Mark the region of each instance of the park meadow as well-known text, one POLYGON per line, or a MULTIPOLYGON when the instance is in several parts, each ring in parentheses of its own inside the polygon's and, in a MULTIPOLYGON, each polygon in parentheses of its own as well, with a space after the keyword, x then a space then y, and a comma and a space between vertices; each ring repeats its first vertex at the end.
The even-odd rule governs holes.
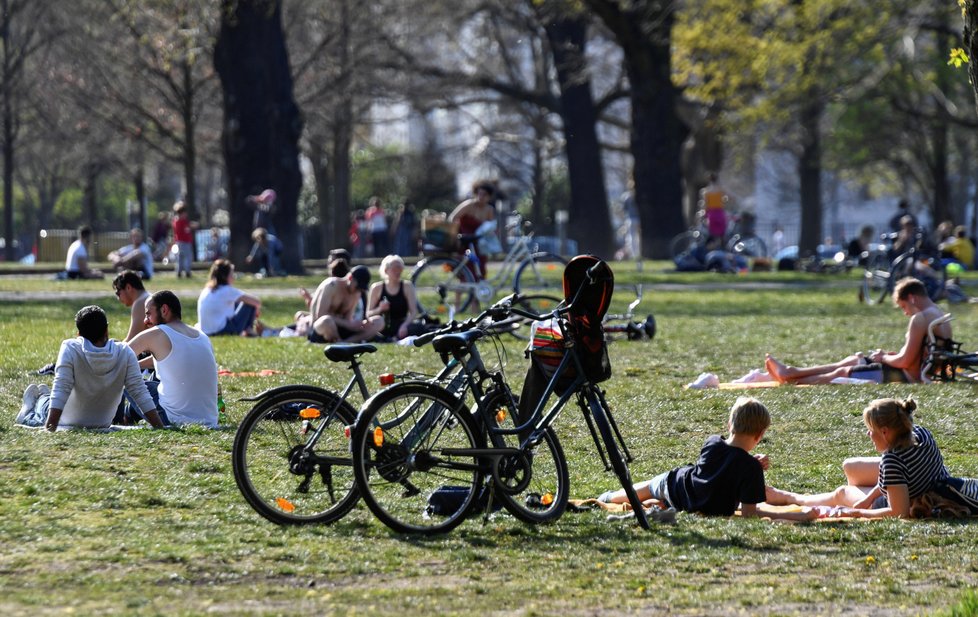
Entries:
MULTIPOLYGON (((34 372, 55 359, 62 339, 74 336, 73 315, 83 304, 100 304, 109 314, 111 336, 123 338, 129 313, 112 295, 110 281, 56 282, 41 275, 0 279, 0 615, 339 615, 854 614, 861 615, 978 614, 978 524, 970 520, 893 520, 795 524, 679 513, 676 523, 642 531, 632 522, 608 522, 600 511, 568 512, 553 525, 531 527, 503 513, 471 519, 448 535, 424 538, 393 534, 361 504, 332 526, 278 527, 255 514, 238 492, 230 467, 235 424, 250 408, 240 399, 280 385, 306 383, 339 389, 349 373, 302 339, 220 337, 212 339, 220 367, 238 375, 220 377, 230 423, 226 429, 47 433, 12 426, 26 385, 53 379, 34 372)), ((833 361, 853 351, 900 347, 907 319, 892 305, 865 306, 857 301, 858 273, 823 276, 788 272, 746 275, 668 274, 648 263, 641 274, 630 264, 614 265, 618 282, 613 312, 635 298, 631 284, 645 283, 639 317, 653 313, 659 329, 654 341, 614 341, 610 348, 614 376, 605 384, 608 402, 636 459, 630 466, 636 481, 695 460, 706 437, 724 433, 728 410, 741 391, 685 390, 682 386, 708 370, 727 382, 763 365, 765 351, 796 365, 833 361)), ((978 383, 963 381, 948 384, 784 387, 748 391, 771 409, 773 423, 757 451, 771 456, 767 483, 797 491, 826 491, 844 482, 840 463, 847 456, 875 454, 860 415, 872 398, 913 396, 918 402, 917 422, 933 431, 952 475, 978 477, 978 383)), ((603 469, 579 410, 569 406, 554 425, 569 460, 572 498, 589 498, 616 486, 615 476, 603 469)), ((294 288, 316 286, 318 277, 239 280, 239 286, 264 297, 263 322, 285 325, 301 304, 294 288)), ((363 361, 374 392, 379 373, 439 369, 432 350, 387 345, 363 361)), ((486 361, 501 367, 516 390, 526 369, 522 342, 505 336, 498 353, 485 346, 486 361)), ((978 350, 978 305, 941 305, 953 313, 955 338, 978 350)), ((175 289, 184 302, 184 319, 192 324, 201 278, 179 281, 163 272, 147 287, 175 289)), ((976 278, 965 287, 976 294, 976 278)))

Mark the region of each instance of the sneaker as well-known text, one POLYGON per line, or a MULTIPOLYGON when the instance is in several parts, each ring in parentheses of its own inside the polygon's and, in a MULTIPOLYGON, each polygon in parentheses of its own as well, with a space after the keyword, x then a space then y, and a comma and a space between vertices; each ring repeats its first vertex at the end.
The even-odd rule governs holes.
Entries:
POLYGON ((40 392, 38 384, 30 384, 25 390, 23 397, 23 403, 15 421, 15 424, 20 424, 28 413, 32 412, 37 402, 40 392))
POLYGON ((673 508, 664 509, 653 507, 646 512, 648 519, 659 523, 670 524, 675 523, 677 511, 673 508))
POLYGON ((51 388, 46 384, 38 384, 38 399, 42 396, 50 396, 51 392, 51 388))
POLYGON ((37 371, 37 375, 54 375, 55 371, 55 362, 47 364, 37 371))

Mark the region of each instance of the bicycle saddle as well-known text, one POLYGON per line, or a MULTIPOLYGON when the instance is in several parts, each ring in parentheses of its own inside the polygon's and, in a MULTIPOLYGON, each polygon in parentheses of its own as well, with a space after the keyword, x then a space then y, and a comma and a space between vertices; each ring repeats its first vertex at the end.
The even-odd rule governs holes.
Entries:
POLYGON ((434 350, 439 353, 449 353, 456 350, 466 348, 472 343, 485 335, 483 331, 478 329, 474 329, 464 332, 440 335, 433 339, 432 344, 434 350))
POLYGON ((331 361, 338 362, 349 361, 365 353, 372 353, 378 350, 375 345, 369 344, 335 344, 326 347, 324 350, 325 357, 331 361))

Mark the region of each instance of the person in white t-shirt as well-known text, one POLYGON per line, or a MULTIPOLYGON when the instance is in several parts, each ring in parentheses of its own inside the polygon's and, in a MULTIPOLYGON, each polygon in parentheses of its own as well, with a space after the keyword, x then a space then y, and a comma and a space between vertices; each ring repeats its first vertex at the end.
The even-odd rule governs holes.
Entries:
MULTIPOLYGON (((198 424, 212 428, 218 426, 218 368, 210 340, 204 333, 182 322, 182 309, 179 299, 172 291, 164 290, 150 295, 145 302, 146 323, 149 328, 130 341, 129 346, 136 354, 151 353, 158 381, 148 381, 146 384, 164 423, 168 425, 198 424)), ((139 419, 130 415, 131 422, 139 419)))
POLYGON ((75 321, 78 337, 63 341, 55 368, 53 389, 44 384, 30 384, 25 391, 23 405, 14 423, 34 427, 45 426, 48 431, 55 431, 58 427, 109 428, 120 404, 124 387, 131 393, 132 399, 152 426, 163 427, 163 423, 140 372, 135 353, 124 344, 109 338, 107 316, 99 306, 86 306, 76 313, 75 321))
POLYGON ((78 233, 78 238, 70 245, 67 253, 65 267, 67 279, 100 279, 105 276, 100 270, 91 268, 89 264, 89 255, 88 251, 93 233, 91 227, 86 225, 79 228, 78 233))
POLYGON ((117 270, 132 270, 141 272, 143 280, 150 280, 154 274, 153 257, 152 251, 148 244, 144 242, 143 231, 134 227, 130 232, 131 243, 122 247, 108 255, 109 260, 117 270))
POLYGON ((255 336, 255 329, 262 304, 260 299, 233 286, 235 272, 233 264, 225 259, 219 259, 214 261, 210 270, 209 279, 199 297, 197 307, 199 329, 209 336, 222 335, 232 335, 255 336))

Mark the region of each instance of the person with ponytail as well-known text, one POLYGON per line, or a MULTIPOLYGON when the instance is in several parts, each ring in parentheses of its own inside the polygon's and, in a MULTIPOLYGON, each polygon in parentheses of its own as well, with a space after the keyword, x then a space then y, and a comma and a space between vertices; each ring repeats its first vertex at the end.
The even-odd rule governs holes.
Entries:
POLYGON ((830 492, 811 495, 793 493, 766 486, 766 502, 775 505, 795 504, 805 506, 826 506, 822 514, 826 516, 845 516, 869 518, 911 517, 914 503, 932 492, 947 486, 951 478, 935 439, 929 430, 914 423, 913 415, 918 406, 912 397, 902 401, 894 399, 876 399, 863 410, 863 419, 869 437, 880 456, 845 459, 843 466, 848 483, 830 492))

